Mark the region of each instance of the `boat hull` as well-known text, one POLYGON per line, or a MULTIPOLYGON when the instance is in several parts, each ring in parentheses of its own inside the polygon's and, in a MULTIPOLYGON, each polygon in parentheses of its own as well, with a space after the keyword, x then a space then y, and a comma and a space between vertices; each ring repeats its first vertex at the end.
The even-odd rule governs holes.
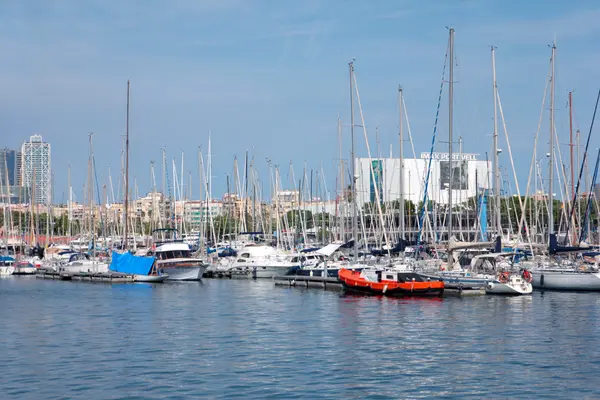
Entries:
POLYGON ((158 265, 159 273, 168 275, 167 280, 172 281, 197 281, 201 280, 204 273, 207 267, 207 265, 200 264, 202 265, 195 264, 195 265, 167 263, 167 264, 158 265))
POLYGON ((423 273, 419 273, 424 279, 437 280, 443 281, 448 288, 461 287, 477 287, 479 288, 484 287, 493 280, 487 277, 470 277, 466 276, 462 277, 452 276, 439 275, 423 273))
POLYGON ((138 274, 134 275, 134 281, 137 282, 157 283, 164 282, 168 277, 168 275, 136 275, 138 274))
POLYGON ((12 266, 0 266, 0 276, 8 276, 13 275, 14 271, 14 267, 12 266))
POLYGON ((501 295, 524 295, 531 294, 533 289, 531 284, 526 282, 518 283, 501 283, 497 281, 491 282, 486 286, 486 294, 501 295))
POLYGON ((241 277, 259 279, 271 279, 275 276, 280 276, 287 275, 292 271, 296 269, 297 267, 287 265, 277 266, 255 266, 257 265, 246 266, 234 265, 234 266, 222 268, 218 268, 214 271, 214 275, 220 276, 241 277))
POLYGON ((442 297, 444 289, 440 288, 416 289, 412 290, 400 289, 390 289, 385 291, 373 289, 369 287, 359 287, 350 285, 342 281, 342 285, 346 291, 361 294, 375 296, 379 296, 384 295, 390 297, 442 297))
POLYGON ((32 275, 36 274, 37 270, 37 268, 35 267, 22 267, 16 266, 14 270, 13 275, 32 275))
POLYGON ((600 273, 565 271, 532 271, 533 280, 532 282, 534 289, 553 290, 576 291, 600 291, 600 273))
POLYGON ((441 281, 408 281, 404 282, 385 280, 375 282, 362 278, 360 272, 343 269, 339 270, 339 278, 345 290, 355 293, 359 293, 369 295, 383 295, 391 297, 438 297, 443 295, 444 289, 444 283, 441 281))

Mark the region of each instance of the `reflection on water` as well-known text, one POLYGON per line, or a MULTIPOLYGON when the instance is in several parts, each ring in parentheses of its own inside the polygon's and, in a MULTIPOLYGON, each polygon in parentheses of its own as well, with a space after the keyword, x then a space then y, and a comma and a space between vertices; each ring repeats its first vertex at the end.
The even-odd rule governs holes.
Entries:
POLYGON ((356 296, 318 290, 274 287, 272 281, 214 280, 157 285, 147 284, 112 285, 49 281, 14 277, 0 280, 0 392, 3 398, 58 398, 71 397, 110 398, 242 397, 247 398, 424 398, 428 397, 445 398, 599 398, 595 380, 600 371, 599 330, 600 294, 539 292, 525 297, 497 297, 405 299, 356 296))

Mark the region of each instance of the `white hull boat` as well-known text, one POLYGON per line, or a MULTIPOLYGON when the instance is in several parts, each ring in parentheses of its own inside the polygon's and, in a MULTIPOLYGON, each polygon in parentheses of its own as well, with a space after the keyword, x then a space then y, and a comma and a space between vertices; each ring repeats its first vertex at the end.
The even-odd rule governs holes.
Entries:
POLYGON ((14 267, 12 266, 0 266, 0 276, 8 276, 13 275, 14 271, 14 267))
POLYGON ((600 291, 600 272, 577 271, 572 269, 551 269, 543 270, 542 269, 532 271, 533 279, 533 287, 537 289, 557 290, 574 291, 600 291))
POLYGON ((160 239, 157 237, 163 234, 174 235, 169 240, 155 245, 153 250, 149 251, 147 255, 156 256, 156 266, 159 275, 162 274, 168 275, 167 280, 184 281, 200 281, 208 265, 203 259, 193 257, 189 245, 182 241, 176 239, 177 231, 172 229, 162 229, 153 232, 153 240, 160 239))
POLYGON ((59 271, 73 274, 88 273, 107 273, 109 270, 109 264, 104 262, 95 261, 89 260, 83 260, 79 261, 73 261, 59 267, 59 271))
POLYGON ((286 275, 294 269, 300 267, 300 262, 297 256, 295 257, 283 251, 269 246, 259 245, 248 245, 240 251, 240 255, 232 259, 227 265, 217 268, 217 272, 226 274, 246 276, 250 278, 271 278, 274 276, 286 275), (294 257, 297 261, 293 261, 294 257))
POLYGON ((504 279, 497 280, 488 283, 485 289, 487 294, 510 295, 524 295, 531 294, 533 290, 532 284, 519 275, 511 274, 508 278, 504 279))
POLYGON ((167 280, 188 281, 196 281, 201 280, 204 273, 208 265, 203 264, 202 260, 188 259, 171 259, 167 260, 157 260, 157 267, 160 274, 168 275, 167 280))
POLYGON ((14 270, 13 274, 16 275, 32 275, 36 274, 37 270, 37 269, 33 264, 26 262, 17 262, 14 266, 14 270))
POLYGON ((163 275, 141 275, 135 274, 134 277, 134 281, 136 282, 157 283, 164 282, 168 277, 169 276, 165 274, 163 275))

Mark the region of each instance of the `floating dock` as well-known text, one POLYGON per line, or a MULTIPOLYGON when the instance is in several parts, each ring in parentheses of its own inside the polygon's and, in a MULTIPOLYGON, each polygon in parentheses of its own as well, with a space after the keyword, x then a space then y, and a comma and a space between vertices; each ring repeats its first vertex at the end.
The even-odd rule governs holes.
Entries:
MULTIPOLYGON (((341 283, 337 278, 331 277, 287 275, 285 276, 278 276, 272 277, 276 286, 282 286, 306 288, 313 288, 335 290, 341 290, 343 287, 341 283)), ((485 295, 486 293, 484 287, 464 287, 456 285, 448 285, 444 290, 443 297, 468 297, 485 295)))
POLYGON ((41 270, 36 273, 36 278, 41 279, 72 281, 81 281, 99 283, 134 283, 134 277, 135 276, 121 273, 84 273, 86 272, 79 273, 57 272, 49 270, 41 270))
POLYGON ((282 286, 312 288, 316 288, 328 290, 340 290, 342 286, 341 282, 337 278, 331 277, 309 276, 288 275, 284 276, 277 276, 273 277, 276 286, 282 286))

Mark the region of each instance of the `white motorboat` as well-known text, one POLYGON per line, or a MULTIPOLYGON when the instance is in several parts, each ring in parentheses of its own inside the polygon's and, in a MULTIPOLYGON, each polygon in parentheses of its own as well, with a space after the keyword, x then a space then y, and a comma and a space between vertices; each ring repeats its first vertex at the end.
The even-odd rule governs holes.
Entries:
POLYGON ((168 275, 168 280, 189 280, 194 281, 201 280, 204 273, 208 265, 201 259, 192 257, 189 245, 183 242, 176 241, 159 244, 154 251, 148 252, 148 255, 154 255, 157 259, 157 266, 159 273, 168 275))
POLYGON ((91 259, 89 255, 85 253, 68 253, 68 260, 64 261, 62 258, 46 260, 40 268, 52 270, 56 272, 61 272, 73 274, 88 273, 107 273, 109 264, 103 260, 95 259, 91 259))
POLYGON ((248 245, 240 250, 238 256, 233 258, 228 264, 222 267, 218 268, 217 272, 235 275, 241 275, 256 278, 271 278, 274 276, 286 275, 295 269, 300 267, 300 261, 292 262, 293 255, 281 250, 270 246, 262 245, 248 245))
POLYGON ((156 257, 156 266, 159 275, 168 275, 167 280, 188 281, 200 281, 208 265, 203 259, 193 257, 190 246, 178 237, 179 233, 176 229, 168 228, 153 230, 152 237, 153 244, 151 250, 147 251, 146 255, 156 257))
POLYGON ((8 276, 13 275, 14 271, 14 267, 12 266, 0 266, 0 276, 8 276))

